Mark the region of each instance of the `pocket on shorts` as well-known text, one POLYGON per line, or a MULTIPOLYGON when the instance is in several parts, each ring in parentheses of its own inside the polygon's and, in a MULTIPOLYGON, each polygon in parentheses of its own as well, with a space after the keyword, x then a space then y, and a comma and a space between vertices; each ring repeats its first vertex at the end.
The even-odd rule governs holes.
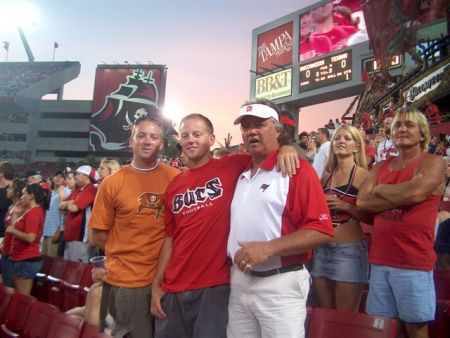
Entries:
POLYGON ((365 254, 365 250, 363 246, 357 245, 353 246, 344 246, 339 248, 339 253, 342 257, 351 258, 360 258, 365 254))

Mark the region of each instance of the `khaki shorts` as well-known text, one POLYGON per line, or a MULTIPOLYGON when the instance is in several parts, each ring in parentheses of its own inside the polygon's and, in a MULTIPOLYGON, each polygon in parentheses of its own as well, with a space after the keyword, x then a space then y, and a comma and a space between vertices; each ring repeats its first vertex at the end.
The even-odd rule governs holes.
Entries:
POLYGON ((102 305, 107 305, 110 314, 114 320, 114 324, 112 328, 112 333, 113 337, 142 338, 140 337, 153 338, 153 316, 150 312, 151 294, 151 285, 138 288, 129 288, 114 286, 104 282, 102 297, 102 305))

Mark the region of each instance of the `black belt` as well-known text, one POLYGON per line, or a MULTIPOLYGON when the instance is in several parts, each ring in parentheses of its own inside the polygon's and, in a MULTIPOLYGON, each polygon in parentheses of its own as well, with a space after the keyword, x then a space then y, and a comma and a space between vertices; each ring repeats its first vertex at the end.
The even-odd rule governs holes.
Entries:
POLYGON ((283 273, 302 270, 305 266, 303 264, 299 264, 297 265, 293 265, 274 269, 265 271, 256 271, 250 270, 250 274, 255 277, 267 277, 283 273))

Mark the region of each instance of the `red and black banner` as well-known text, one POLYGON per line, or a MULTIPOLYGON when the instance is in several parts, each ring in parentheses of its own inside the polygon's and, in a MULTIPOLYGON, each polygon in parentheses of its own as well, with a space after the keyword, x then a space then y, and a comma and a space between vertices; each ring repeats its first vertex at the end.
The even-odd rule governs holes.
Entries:
POLYGON ((164 102, 166 79, 166 67, 161 65, 97 65, 96 73, 90 131, 89 151, 98 152, 126 152, 128 148, 128 142, 130 135, 130 129, 136 120, 154 114, 159 114, 164 102))

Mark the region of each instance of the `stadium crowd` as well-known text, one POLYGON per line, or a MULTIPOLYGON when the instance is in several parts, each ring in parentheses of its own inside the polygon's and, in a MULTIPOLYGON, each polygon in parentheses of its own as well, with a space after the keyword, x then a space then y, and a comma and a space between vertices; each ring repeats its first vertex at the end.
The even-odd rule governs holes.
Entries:
POLYGON ((307 305, 358 312, 363 305, 369 315, 397 318, 404 322, 409 337, 428 337, 427 323, 435 319, 436 298, 433 281, 433 268, 450 268, 450 151, 448 134, 431 138, 427 117, 415 108, 406 107, 385 118, 379 132, 368 135, 364 129, 331 119, 327 125, 313 132, 301 132, 295 142, 295 119, 266 99, 243 104, 235 121, 241 128, 243 142, 235 151, 211 150, 215 140, 213 124, 206 116, 195 114, 184 117, 180 125, 180 157, 168 159, 160 156, 163 145, 161 120, 155 115, 135 122, 130 141, 134 156, 129 163, 121 165, 112 158, 103 158, 98 169, 87 165, 56 172, 47 180, 37 171, 28 171, 23 180, 10 162, 0 162, 0 214, 2 245, 1 269, 2 283, 28 295, 32 292, 33 280, 42 267, 42 254, 87 263, 100 256, 106 256, 104 266, 92 269, 95 286, 85 307, 71 311, 104 330, 107 325, 115 337, 303 337, 307 305), (362 297, 368 285, 367 301, 362 297))

